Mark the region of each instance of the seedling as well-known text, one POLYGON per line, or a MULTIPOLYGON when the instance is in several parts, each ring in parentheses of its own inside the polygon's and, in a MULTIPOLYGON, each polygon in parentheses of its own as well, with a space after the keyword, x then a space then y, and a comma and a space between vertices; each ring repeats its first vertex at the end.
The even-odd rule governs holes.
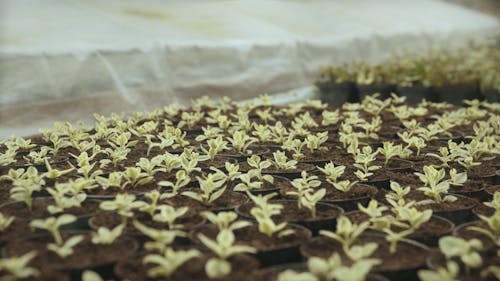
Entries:
POLYGON ((350 180, 344 180, 342 181, 333 183, 334 188, 340 191, 344 192, 348 192, 359 182, 355 181, 351 182, 350 180))
POLYGON ((41 274, 37 269, 32 267, 28 267, 28 263, 34 258, 36 257, 37 253, 36 251, 31 251, 19 257, 0 258, 0 272, 2 273, 1 281, 13 281, 25 279, 32 277, 35 278, 41 274))
POLYGON ((468 227, 467 229, 478 232, 486 236, 491 239, 491 240, 495 245, 500 246, 500 210, 496 210, 494 214, 493 215, 489 217, 481 215, 479 215, 479 217, 481 221, 485 222, 489 229, 473 226, 468 227))
POLYGON ((136 163, 136 167, 137 167, 144 171, 147 175, 152 177, 158 172, 163 171, 162 167, 162 163, 164 159, 163 155, 159 155, 152 158, 153 159, 144 158, 140 158, 140 160, 136 163))
POLYGON ((228 229, 233 231, 239 229, 252 225, 252 223, 248 221, 244 221, 242 220, 236 221, 238 217, 236 213, 231 211, 215 213, 209 211, 205 211, 201 213, 201 214, 212 223, 216 225, 219 230, 220 231, 224 229, 228 229))
POLYGON ((235 236, 231 229, 224 229, 219 232, 215 241, 210 239, 203 234, 199 234, 198 237, 203 244, 213 252, 216 256, 208 260, 205 266, 205 272, 209 278, 219 278, 227 275, 232 271, 231 264, 226 260, 235 255, 247 253, 256 253, 256 249, 252 247, 244 245, 235 245, 235 236))
POLYGON ((423 281, 456 281, 459 275, 460 271, 460 269, 457 263, 453 261, 447 261, 447 263, 446 268, 442 267, 440 267, 435 270, 419 270, 418 273, 418 277, 423 281))
POLYGON ((383 142, 383 146, 382 148, 378 148, 378 152, 383 155, 385 159, 384 164, 384 166, 387 166, 391 158, 393 158, 397 156, 400 156, 403 150, 403 149, 402 145, 396 145, 395 146, 393 142, 389 142, 385 141, 387 142, 383 142))
POLYGON ((366 181, 369 176, 373 175, 373 171, 380 169, 382 167, 375 165, 370 164, 375 161, 378 151, 373 152, 371 146, 363 146, 362 150, 358 150, 354 157, 355 163, 352 165, 358 169, 355 174, 361 181, 366 181))
POLYGON ((424 187, 421 187, 417 190, 423 191, 425 195, 432 198, 420 201, 419 204, 427 204, 447 202, 453 202, 457 200, 456 196, 450 195, 446 195, 443 197, 442 195, 447 193, 449 189, 450 183, 449 181, 442 181, 445 176, 445 170, 443 169, 437 170, 431 166, 424 166, 423 168, 424 174, 420 173, 415 173, 419 178, 425 185, 424 187))
POLYGON ((260 157, 256 155, 252 155, 251 157, 247 159, 247 164, 255 169, 250 170, 252 171, 259 181, 266 181, 270 183, 274 183, 274 178, 270 175, 263 175, 263 171, 268 168, 272 165, 272 162, 268 160, 261 161, 260 157))
POLYGON ((308 272, 297 272, 293 270, 289 269, 286 270, 281 272, 277 277, 276 281, 320 281, 317 277, 312 274, 308 272))
POLYGON ((103 190, 105 190, 109 188, 122 188, 122 184, 123 174, 120 172, 117 171, 109 173, 108 177, 101 176, 97 176, 95 180, 103 190))
POLYGON ((160 211, 152 217, 154 221, 160 222, 163 223, 167 223, 169 229, 176 229, 182 226, 182 225, 175 224, 175 221, 179 218, 183 216, 188 212, 189 208, 184 206, 184 207, 177 208, 177 209, 169 205, 161 205, 156 209, 160 211))
POLYGON ((45 163, 47 170, 43 175, 46 178, 54 180, 68 174, 74 170, 74 168, 70 168, 65 170, 60 171, 52 168, 48 160, 46 158, 45 163))
POLYGON ((298 161, 294 160, 288 160, 287 156, 286 156, 285 152, 279 151, 273 153, 274 161, 271 160, 272 165, 276 167, 277 169, 282 170, 293 170, 297 168, 298 161))
POLYGON ((253 137, 248 136, 245 131, 241 131, 239 130, 234 132, 233 131, 232 137, 228 137, 227 140, 231 143, 232 147, 238 151, 238 152, 243 154, 246 155, 251 153, 253 152, 247 148, 253 143, 257 142, 257 139, 253 137))
POLYGON ((127 167, 125 171, 122 174, 124 180, 122 184, 122 188, 123 190, 126 186, 130 186, 134 188, 138 186, 147 184, 153 180, 153 177, 144 172, 141 172, 141 168, 137 167, 127 167))
POLYGON ((345 253, 352 245, 355 240, 368 228, 370 223, 366 221, 358 225, 356 224, 352 224, 350 220, 345 216, 341 216, 338 220, 336 232, 329 231, 325 230, 320 230, 319 234, 327 237, 333 239, 341 244, 345 253))
POLYGON ((133 223, 134 227, 138 230, 143 234, 154 241, 145 242, 144 247, 147 251, 155 251, 159 253, 163 253, 174 241, 176 237, 181 236, 185 236, 184 232, 177 230, 162 230, 164 229, 159 230, 154 228, 149 227, 143 224, 136 220, 134 220, 133 223))
POLYGON ((162 195, 162 197, 170 198, 175 196, 179 194, 179 190, 190 183, 191 179, 187 172, 184 170, 180 170, 176 172, 176 179, 175 183, 168 181, 161 181, 157 184, 164 187, 171 187, 172 191, 166 194, 162 195))
POLYGON ((333 185, 333 184, 337 183, 338 179, 343 175, 346 167, 341 165, 335 166, 333 162, 330 161, 329 163, 325 164, 324 168, 318 167, 317 167, 326 177, 326 181, 331 184, 333 185))
POLYGON ((223 195, 226 189, 225 182, 225 178, 217 173, 208 174, 205 178, 196 177, 199 183, 200 187, 201 193, 196 192, 192 191, 185 191, 180 194, 191 198, 203 204, 208 206, 212 204, 216 200, 223 195))
POLYGON ((0 213, 0 232, 3 232, 8 229, 8 228, 12 223, 14 221, 15 217, 8 217, 0 213))
POLYGON ((120 224, 113 228, 114 229, 109 229, 105 227, 99 227, 97 231, 97 232, 92 233, 92 243, 97 244, 101 244, 108 245, 113 243, 122 233, 125 227, 125 225, 124 224, 120 224))
POLYGON ((126 224, 128 218, 130 218, 134 216, 133 210, 142 206, 142 203, 139 201, 135 201, 136 198, 135 195, 123 194, 117 194, 114 200, 110 200, 106 201, 100 203, 100 209, 107 211, 116 211, 121 218, 121 224, 126 224))
POLYGON ((305 140, 305 144, 308 149, 312 152, 317 150, 324 151, 325 151, 329 148, 322 146, 328 139, 328 132, 320 132, 313 135, 308 135, 305 140))
POLYGON ((52 214, 62 213, 65 209, 76 207, 80 207, 82 203, 86 200, 87 196, 86 193, 75 193, 71 185, 67 183, 56 183, 54 188, 50 187, 46 189, 52 197, 54 201, 55 205, 49 205, 46 209, 52 214))
POLYGON ((41 190, 41 186, 45 183, 42 181, 35 181, 31 179, 27 179, 25 180, 15 181, 13 186, 10 190, 10 198, 15 201, 24 202, 27 206, 29 211, 32 212, 32 196, 33 192, 41 190))
POLYGON ((62 258, 64 258, 74 253, 73 248, 84 239, 84 235, 79 235, 68 238, 66 241, 63 241, 59 228, 63 225, 69 224, 75 222, 77 218, 74 215, 64 214, 58 217, 51 217, 44 219, 37 219, 30 222, 30 226, 36 228, 44 229, 48 231, 52 236, 55 243, 49 243, 46 248, 54 252, 62 258))
POLYGON ((211 139, 207 140, 208 149, 206 148, 202 145, 200 147, 201 151, 206 154, 209 158, 209 159, 214 160, 218 153, 219 153, 230 148, 227 147, 228 142, 223 140, 221 136, 218 137, 214 139, 211 139))
POLYGON ((467 274, 469 273, 471 268, 479 268, 482 264, 482 259, 477 251, 482 250, 483 246, 480 240, 477 239, 465 240, 461 238, 452 236, 446 236, 439 239, 439 248, 444 255, 445 255, 447 259, 454 257, 458 257, 465 265, 467 274))
POLYGON ((152 254, 146 255, 143 259, 143 263, 146 264, 151 263, 156 265, 148 270, 147 275, 151 278, 167 278, 171 276, 178 268, 188 261, 196 257, 200 256, 200 251, 193 249, 176 251, 169 247, 167 247, 162 254, 152 254))
POLYGON ((397 232, 398 231, 394 231, 389 227, 383 230, 386 234, 385 238, 390 244, 389 250, 391 254, 392 254, 396 253, 397 247, 397 242, 398 244, 401 240, 410 235, 414 232, 414 228, 411 228, 397 232))
POLYGON ((206 141, 207 140, 214 139, 220 136, 223 131, 221 128, 212 126, 208 126, 206 127, 202 127, 203 134, 196 136, 195 140, 198 142, 206 141))

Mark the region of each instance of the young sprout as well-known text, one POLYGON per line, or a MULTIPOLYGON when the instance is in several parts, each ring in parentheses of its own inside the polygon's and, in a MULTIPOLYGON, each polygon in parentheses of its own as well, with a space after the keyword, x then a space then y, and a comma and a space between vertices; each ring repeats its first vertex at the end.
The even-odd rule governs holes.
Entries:
POLYGON ((447 259, 454 257, 458 257, 463 262, 466 267, 467 274, 469 273, 471 268, 479 268, 482 264, 482 259, 477 251, 482 250, 483 246, 481 241, 477 239, 465 240, 461 238, 452 236, 446 236, 439 239, 439 248, 444 255, 445 255, 447 259))
POLYGON ((278 274, 276 281, 319 281, 319 279, 311 273, 307 272, 297 272, 293 270, 289 269, 286 270, 281 272, 278 274))
POLYGON ((217 168, 213 167, 212 167, 209 169, 219 174, 224 177, 227 182, 231 182, 240 177, 241 173, 240 171, 239 173, 239 165, 228 162, 226 162, 225 165, 225 169, 227 172, 227 174, 225 173, 221 170, 217 168))
POLYGON ((121 147, 111 148, 107 147, 104 151, 111 159, 103 159, 99 161, 100 165, 100 168, 103 168, 112 163, 115 168, 117 168, 119 163, 127 159, 128 153, 132 150, 129 148, 123 148, 121 147))
POLYGON ((446 268, 440 267, 435 270, 419 270, 418 273, 418 277, 423 281, 456 281, 459 275, 460 271, 460 269, 458 265, 453 261, 447 261, 447 265, 446 268))
POLYGON ((424 174, 420 173, 415 173, 419 178, 426 186, 418 188, 418 190, 423 191, 425 195, 431 197, 432 199, 423 200, 418 203, 421 204, 426 204, 448 202, 453 202, 458 199, 452 195, 447 195, 443 197, 442 194, 446 194, 449 190, 450 182, 448 181, 442 181, 445 176, 445 169, 436 170, 433 166, 424 166, 423 168, 424 174))
POLYGON ((298 161, 294 160, 288 160, 287 156, 286 156, 285 152, 279 151, 277 151, 273 153, 274 161, 271 160, 272 165, 274 165, 277 169, 284 170, 292 170, 297 168, 298 161))
POLYGON ((4 216, 1 212, 0 215, 0 232, 3 232, 8 229, 8 228, 12 223, 14 221, 15 217, 10 217, 4 216))
POLYGON ((0 154, 0 167, 4 167, 12 164, 17 162, 16 158, 15 160, 16 153, 17 155, 16 149, 12 148, 8 148, 5 152, 1 153, 0 154))
POLYGON ((138 207, 138 211, 146 213, 150 215, 150 217, 153 217, 155 213, 158 209, 158 202, 161 198, 162 194, 157 190, 153 190, 144 194, 144 197, 148 198, 150 202, 151 203, 149 203, 145 201, 138 201, 140 202, 140 206, 138 207))
POLYGON ((338 123, 341 119, 338 108, 337 110, 331 111, 326 110, 322 111, 322 118, 321 125, 324 126, 334 125, 338 123))
POLYGON ((75 169, 76 169, 79 174, 83 175, 85 179, 95 179, 95 178, 103 173, 101 170, 95 170, 95 171, 91 173, 97 163, 98 162, 93 162, 91 165, 90 161, 97 155, 95 154, 89 157, 87 152, 85 151, 81 152, 79 156, 74 156, 76 155, 71 154, 75 159, 77 162, 78 169, 70 163, 71 166, 75 169))
POLYGON ((273 137, 272 132, 268 126, 260 124, 254 124, 254 131, 251 133, 258 138, 261 143, 271 142, 273 139, 273 137))
POLYGON ((67 214, 64 214, 58 217, 50 217, 45 219, 37 219, 30 222, 30 226, 36 228, 44 229, 51 233, 55 243, 49 243, 46 248, 54 252, 62 258, 64 258, 74 253, 73 248, 84 239, 84 235, 79 235, 68 238, 69 239, 63 242, 62 236, 59 230, 62 225, 65 225, 76 221, 76 216, 67 214))
POLYGON ((216 200, 223 195, 226 189, 225 182, 226 181, 224 177, 217 173, 208 174, 205 178, 196 177, 200 185, 200 189, 202 193, 198 193, 193 191, 185 191, 180 194, 191 198, 205 205, 210 205, 216 200))
POLYGON ((318 187, 321 183, 317 178, 317 176, 312 176, 308 177, 307 172, 302 171, 301 178, 295 179, 292 182, 292 186, 294 186, 297 191, 293 191, 287 192, 287 195, 291 195, 297 197, 298 207, 300 208, 304 207, 308 208, 311 212, 313 218, 317 217, 316 216, 316 205, 326 194, 326 190, 327 189, 323 188, 314 192, 314 188, 318 187))
POLYGON ((270 175, 264 175, 262 174, 263 170, 267 169, 268 168, 272 165, 271 161, 267 160, 261 161, 260 157, 256 155, 252 155, 251 157, 247 159, 247 162, 249 166, 255 168, 250 171, 255 171, 255 175, 258 179, 260 181, 266 181, 270 183, 274 183, 274 178, 270 175))
POLYGON ((247 253, 256 253, 256 249, 252 247, 244 245, 235 245, 235 236, 231 229, 223 229, 218 234, 215 241, 210 239, 203 234, 199 234, 198 237, 203 244, 213 252, 216 256, 208 260, 205 266, 205 272, 209 278, 219 278, 227 275, 232 272, 231 264, 226 260, 235 255, 247 253))
POLYGON ((146 264, 150 263, 157 265, 148 270, 147 275, 151 278, 167 278, 171 276, 178 268, 191 259, 200 256, 200 251, 193 249, 176 251, 168 246, 161 254, 152 254, 146 255, 143 259, 143 263, 146 264))
POLYGON ((407 144, 404 150, 411 149, 409 148, 414 147, 417 151, 416 156, 420 156, 421 150, 427 146, 425 141, 423 138, 415 136, 411 136, 408 132, 404 132, 402 133, 398 133, 398 136, 407 144))
POLYGON ((364 146, 362 149, 357 151, 354 157, 355 162, 353 166, 359 169, 355 174, 359 179, 363 181, 373 174, 372 172, 381 168, 380 166, 374 165, 370 165, 376 160, 376 156, 378 153, 378 151, 373 152, 371 146, 364 146))
POLYGON ((10 198, 14 200, 14 201, 23 202, 27 205, 29 211, 31 212, 32 210, 32 196, 33 192, 42 190, 41 189, 41 187, 40 183, 36 183, 31 180, 24 180, 20 181, 17 181, 14 183, 14 187, 11 188, 9 192, 10 192, 10 198))
POLYGON ((320 230, 319 234, 327 237, 333 239, 341 244, 343 248, 344 252, 348 252, 348 250, 356 239, 368 228, 370 223, 366 221, 358 225, 356 224, 352 224, 350 220, 345 216, 341 216, 338 220, 336 232, 329 231, 325 230, 320 230))
MULTIPOLYGON (((280 238, 294 233, 293 229, 286 229, 288 223, 283 222, 277 225, 272 219, 271 216, 280 213, 280 211, 275 209, 268 213, 265 212, 269 209, 259 207, 261 206, 256 206, 251 209, 251 215, 257 220, 258 224, 259 231, 269 237, 273 237, 276 233, 278 238, 280 238)), ((272 204, 276 206, 278 204, 272 204)))
POLYGON ((261 209, 263 213, 270 217, 274 215, 276 215, 280 214, 283 207, 283 205, 274 203, 271 203, 268 201, 277 195, 277 193, 271 193, 264 195, 261 194, 257 195, 253 195, 249 192, 247 190, 247 194, 249 197, 258 208, 261 209))
POLYGON ((201 213, 207 220, 216 225, 219 231, 224 229, 228 229, 233 231, 239 229, 252 225, 252 223, 248 221, 241 220, 237 221, 238 215, 234 212, 230 211, 224 212, 220 212, 216 214, 209 211, 205 211, 201 213))
POLYGON ((23 159, 27 161, 29 163, 37 165, 41 165, 45 163, 45 161, 50 160, 51 158, 49 154, 48 154, 50 150, 49 148, 44 146, 45 147, 41 147, 39 151, 30 151, 28 155, 27 156, 23 156, 23 159))
POLYGON ((181 227, 182 225, 175 224, 175 221, 179 218, 183 216, 188 212, 189 208, 185 206, 176 209, 173 207, 169 205, 161 205, 156 209, 160 211, 159 212, 153 216, 153 220, 157 222, 163 223, 167 223, 169 229, 175 229, 181 227))
POLYGON ((49 187, 47 190, 52 197, 56 205, 50 205, 46 208, 51 214, 55 214, 63 212, 66 209, 74 207, 80 207, 82 203, 86 200, 87 196, 86 193, 81 192, 77 192, 72 188, 71 184, 65 183, 56 183, 54 188, 49 187))
POLYGON ((108 189, 109 188, 121 188, 122 186, 123 173, 116 171, 113 172, 109 173, 108 177, 101 176, 97 176, 95 180, 98 185, 104 190, 108 189))
POLYGON ((206 149, 202 144, 200 147, 201 151, 207 155, 208 155, 209 159, 214 160, 218 153, 223 152, 221 151, 230 149, 227 146, 228 142, 223 140, 221 136, 218 137, 214 139, 210 139, 207 141, 208 149, 206 149))
POLYGON ((481 215, 479 215, 480 220, 486 223, 488 227, 488 229, 480 227, 472 226, 471 226, 466 229, 478 232, 485 235, 489 238, 490 238, 493 243, 495 243, 495 245, 500 246, 500 210, 496 210, 494 214, 493 215, 489 217, 481 215))
POLYGON ((191 174, 193 172, 201 172, 201 168, 197 166, 199 161, 204 161, 210 159, 209 156, 201 156, 197 153, 189 149, 185 149, 183 153, 180 156, 181 168, 186 171, 187 174, 191 174))
POLYGON ((251 153, 253 152, 247 148, 253 143, 257 142, 257 139, 253 137, 248 136, 246 132, 244 131, 238 130, 234 132, 233 131, 232 137, 228 137, 227 140, 231 143, 232 147, 238 151, 239 152, 246 155, 251 153))
POLYGON ((71 168, 61 171, 52 168, 48 160, 46 158, 45 163, 47 170, 43 175, 46 178, 54 180, 63 176, 73 171, 74 169, 75 168, 71 168))
POLYGON ((93 271, 89 270, 84 270, 86 271, 83 271, 81 280, 84 281, 103 281, 103 280, 100 276, 100 275, 93 271))
POLYGON ((97 244, 102 244, 106 245, 111 244, 121 235, 125 227, 125 225, 124 224, 120 224, 111 230, 105 227, 99 227, 97 231, 97 232, 92 233, 92 243, 97 244))
POLYGON ((163 194, 162 197, 170 198, 175 196, 179 194, 179 190, 190 183, 191 179, 187 172, 184 170, 180 170, 176 172, 176 179, 175 183, 168 181, 161 181, 157 184, 163 187, 171 187, 172 191, 169 193, 163 194))
POLYGON ((140 168, 142 170, 149 176, 153 177, 157 172, 163 171, 162 163, 164 159, 163 155, 159 155, 152 158, 153 159, 144 158, 140 158, 140 160, 136 163, 136 167, 140 168))
POLYGON ((348 267, 342 264, 342 260, 339 253, 333 253, 329 258, 325 259, 314 257, 309 258, 307 263, 309 271, 310 272, 321 280, 331 281, 336 280, 357 281, 361 281, 365 280, 372 267, 380 263, 380 260, 376 259, 368 259, 364 257, 370 256, 377 247, 377 245, 373 243, 369 243, 369 247, 363 247, 359 248, 360 254, 359 253, 360 258, 355 260, 355 263, 348 267))
POLYGON ((493 196, 493 197, 492 201, 488 202, 487 202, 482 203, 488 207, 495 209, 495 211, 499 211, 500 209, 500 191, 496 191, 493 196))
POLYGON ((308 135, 305 140, 306 147, 312 152, 316 150, 326 151, 327 147, 322 146, 328 139, 328 132, 320 132, 313 135, 308 135))
POLYGON ((396 253, 397 247, 397 243, 399 242, 406 237, 410 235, 414 232, 414 229, 412 228, 397 232, 398 231, 394 231, 389 227, 386 228, 382 230, 386 233, 385 239, 390 243, 389 251, 392 254, 396 253))
POLYGON ((195 140, 198 142, 206 141, 207 140, 214 139, 220 136, 223 131, 221 128, 212 126, 208 126, 206 127, 202 127, 203 134, 196 136, 195 140))
POLYGON ((123 194, 117 194, 114 200, 105 201, 100 203, 100 209, 107 211, 116 211, 121 218, 121 224, 126 224, 127 218, 130 218, 134 216, 133 210, 142 206, 141 201, 135 201, 136 198, 135 195, 123 194))
POLYGON ((337 166, 335 166, 333 162, 330 161, 328 164, 327 162, 323 168, 322 168, 318 166, 317 168, 326 176, 326 181, 332 185, 337 182, 338 179, 342 176, 344 172, 346 167, 341 165, 337 166))
POLYGON ((396 145, 395 146, 393 142, 389 142, 385 141, 387 142, 383 142, 383 147, 379 148, 378 147, 378 152, 382 154, 385 157, 384 166, 388 165, 390 159, 395 157, 401 155, 403 149, 402 145, 396 145))
POLYGON ((256 180, 254 180, 255 176, 256 170, 251 170, 239 176, 241 183, 239 183, 232 189, 235 191, 247 191, 258 190, 262 188, 263 182, 256 180))
MULTIPOLYGON (((160 156, 162 159, 162 163, 161 167, 163 168, 163 172, 168 173, 172 172, 174 169, 178 169, 182 167, 181 159, 179 155, 171 154, 167 152, 160 156)), ((190 168, 189 163, 187 166, 190 168)))
POLYGON ((287 151, 293 152, 292 153, 292 158, 297 161, 300 160, 305 157, 304 152, 303 154, 302 150, 305 145, 305 142, 303 142, 299 139, 296 138, 294 134, 291 134, 283 143, 281 147, 282 148, 287 151))
POLYGON ((28 267, 28 263, 34 258, 36 257, 37 253, 36 251, 31 251, 19 257, 1 258, 0 261, 0 273, 2 273, 0 280, 5 281, 12 281, 26 279, 31 277, 35 278, 41 274, 37 269, 32 267, 28 267))
POLYGON ((134 188, 138 186, 147 184, 153 180, 153 176, 151 176, 144 172, 141 172, 141 168, 137 167, 127 167, 125 171, 122 173, 124 181, 122 184, 122 188, 123 190, 126 186, 130 186, 134 188))
POLYGON ((389 202, 393 201, 393 202, 397 203, 392 205, 403 205, 406 203, 404 197, 409 194, 411 190, 411 186, 401 187, 398 183, 394 181, 390 181, 390 187, 391 191, 386 194, 386 198, 389 202))
POLYGON ((334 188, 340 191, 344 192, 348 192, 359 182, 355 181, 351 182, 350 180, 344 180, 342 181, 333 183, 334 188))
POLYGON ((153 228, 147 226, 143 224, 136 220, 134 220, 133 223, 134 227, 138 230, 144 235, 148 237, 154 241, 145 242, 144 247, 147 251, 155 251, 159 253, 163 253, 174 241, 176 237, 181 236, 185 236, 184 232, 177 230, 166 230, 160 229, 160 230, 153 228))

